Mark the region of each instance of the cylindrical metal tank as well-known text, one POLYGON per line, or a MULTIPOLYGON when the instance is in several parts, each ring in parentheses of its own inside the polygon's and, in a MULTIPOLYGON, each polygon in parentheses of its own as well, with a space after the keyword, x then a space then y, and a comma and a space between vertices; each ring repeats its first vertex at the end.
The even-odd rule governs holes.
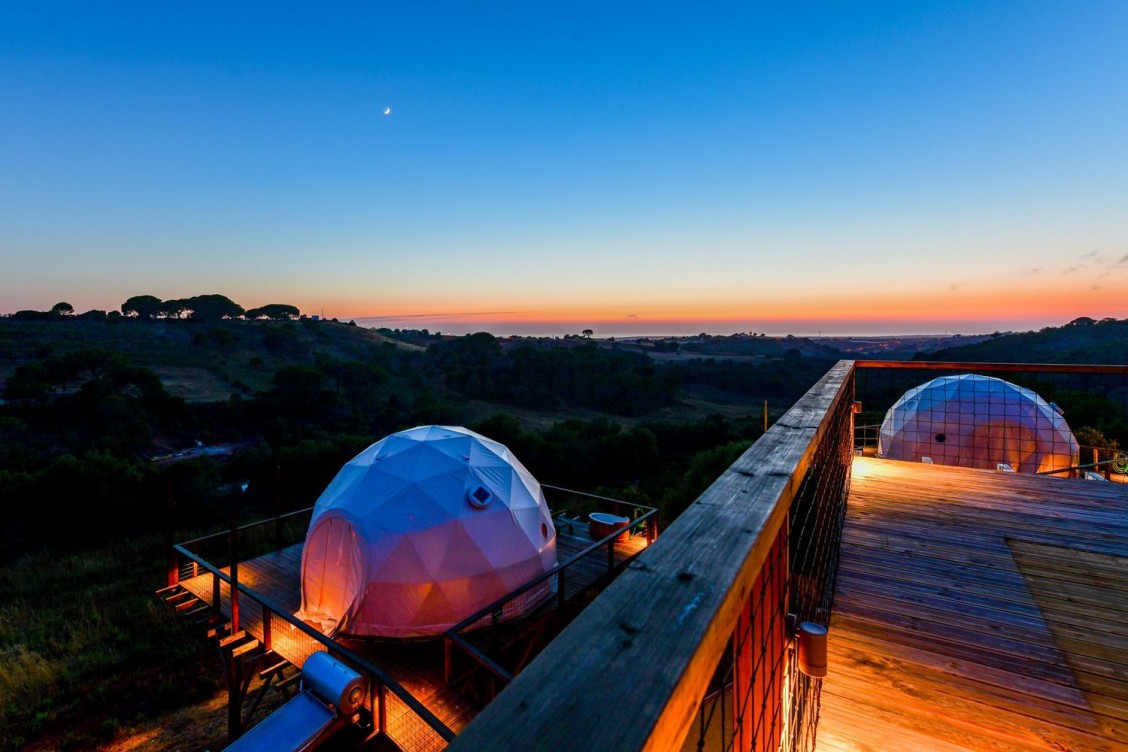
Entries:
POLYGON ((366 681, 361 675, 345 664, 334 658, 324 651, 318 651, 309 656, 302 668, 302 680, 311 690, 325 701, 335 706, 342 715, 351 715, 361 707, 367 692, 366 681))

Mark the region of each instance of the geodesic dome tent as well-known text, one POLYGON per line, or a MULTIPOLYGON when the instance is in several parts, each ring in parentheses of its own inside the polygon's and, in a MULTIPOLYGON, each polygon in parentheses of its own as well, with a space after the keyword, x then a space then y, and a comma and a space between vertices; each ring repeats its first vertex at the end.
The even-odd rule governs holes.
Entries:
POLYGON ((879 453, 887 458, 914 461, 930 458, 933 463, 994 470, 1001 463, 1007 463, 1017 472, 1034 473, 1077 465, 1079 446, 1060 411, 1031 390, 997 378, 965 374, 938 378, 907 391, 886 413, 879 435, 879 453))
MULTIPOLYGON (((367 448, 345 465, 316 502, 301 558, 302 604, 299 615, 332 634, 405 638, 436 635, 556 565, 555 529, 540 484, 503 445, 460 427, 424 426, 390 435, 367 448)), ((538 601, 525 601, 526 607, 538 605, 538 601)))

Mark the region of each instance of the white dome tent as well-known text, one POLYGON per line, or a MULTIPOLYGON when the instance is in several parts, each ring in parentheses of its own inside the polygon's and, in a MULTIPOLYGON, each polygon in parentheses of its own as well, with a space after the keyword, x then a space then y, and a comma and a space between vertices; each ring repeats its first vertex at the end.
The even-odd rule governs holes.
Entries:
POLYGON ((1033 473, 1075 466, 1079 456, 1079 446, 1069 427, 1056 406, 1046 402, 1033 391, 997 378, 968 374, 938 378, 909 390, 886 413, 879 435, 879 454, 887 458, 920 462, 927 458, 933 463, 994 470, 1003 462, 1018 472, 1033 473))
POLYGON ((303 551, 301 567, 302 595, 301 618, 317 623, 329 634, 406 638, 436 635, 556 565, 556 533, 540 484, 503 445, 460 427, 424 426, 390 435, 366 449, 346 464, 316 502, 303 551))

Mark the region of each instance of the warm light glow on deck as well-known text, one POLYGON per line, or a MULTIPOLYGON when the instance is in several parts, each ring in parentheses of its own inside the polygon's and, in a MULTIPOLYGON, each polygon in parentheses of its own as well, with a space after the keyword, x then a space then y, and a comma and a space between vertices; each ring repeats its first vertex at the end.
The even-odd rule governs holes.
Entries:
POLYGON ((852 479, 858 479, 865 478, 875 471, 875 467, 874 463, 863 458, 855 457, 852 464, 851 475, 852 479))
POLYGON ((829 639, 830 672, 823 682, 817 750, 869 749, 942 750, 958 749, 1120 749, 1128 714, 1128 688, 1114 679, 1128 669, 1123 649, 1128 610, 1121 595, 1128 590, 1128 491, 1114 484, 861 457, 855 457, 829 639))

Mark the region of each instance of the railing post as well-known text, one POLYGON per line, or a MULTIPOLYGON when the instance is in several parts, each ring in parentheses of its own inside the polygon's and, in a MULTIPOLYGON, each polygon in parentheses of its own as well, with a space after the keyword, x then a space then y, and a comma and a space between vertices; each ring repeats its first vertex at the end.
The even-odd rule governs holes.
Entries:
POLYGON ((557 596, 558 606, 563 606, 566 601, 566 568, 561 568, 557 573, 557 596))
POLYGON ((444 635, 444 683, 449 686, 451 682, 453 671, 452 663, 453 659, 452 653, 453 649, 452 642, 449 636, 444 635))
POLYGON ((170 478, 167 485, 166 504, 166 537, 167 565, 167 585, 172 586, 178 584, 179 576, 178 558, 174 549, 174 506, 172 482, 170 478))
POLYGON ((272 650, 272 612, 266 605, 261 605, 262 619, 263 644, 264 650, 268 652, 272 650))
POLYGON ((383 682, 377 680, 377 694, 378 700, 377 704, 378 726, 378 730, 380 734, 387 734, 386 688, 383 682))
POLYGON ((607 568, 609 572, 613 570, 615 565, 614 548, 615 542, 618 536, 616 536, 607 541, 607 568))
POLYGON ((283 528, 281 517, 280 463, 277 463, 275 477, 274 512, 274 522, 275 550, 279 550, 282 546, 283 528))
POLYGON ((239 604, 238 581, 238 517, 236 508, 232 504, 230 523, 229 543, 230 567, 231 633, 234 634, 239 631, 239 604))

